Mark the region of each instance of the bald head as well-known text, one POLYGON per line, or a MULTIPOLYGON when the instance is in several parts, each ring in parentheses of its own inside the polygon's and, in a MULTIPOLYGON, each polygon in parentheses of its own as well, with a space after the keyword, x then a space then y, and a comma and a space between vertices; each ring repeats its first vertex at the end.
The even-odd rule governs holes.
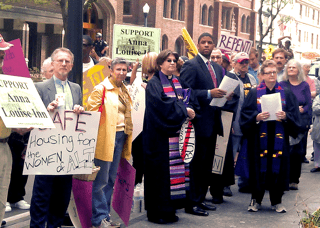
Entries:
POLYGON ((218 49, 214 49, 211 53, 211 61, 212 61, 220 65, 222 64, 222 52, 218 49))

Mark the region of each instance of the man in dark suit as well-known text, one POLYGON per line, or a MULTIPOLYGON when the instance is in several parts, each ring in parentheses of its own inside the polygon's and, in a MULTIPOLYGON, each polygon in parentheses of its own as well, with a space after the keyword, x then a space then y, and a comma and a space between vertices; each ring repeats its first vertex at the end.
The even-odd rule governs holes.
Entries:
MULTIPOLYGON (((70 199, 72 183, 72 175, 36 175, 34 182, 33 191, 31 202, 30 215, 31 216, 30 227, 61 227, 70 199)), ((82 103, 82 95, 80 86, 67 80, 68 75, 73 66, 73 61, 74 57, 72 52, 68 49, 64 48, 58 48, 51 54, 52 63, 54 70, 54 74, 52 78, 44 82, 35 84, 35 85, 42 100, 48 111, 52 111, 60 105, 56 99, 56 94, 64 94, 64 104, 62 104, 66 110, 74 110, 74 112, 79 114, 85 110, 81 105, 82 103)))
POLYGON ((220 90, 218 87, 222 79, 223 74, 221 66, 210 61, 210 55, 214 47, 213 38, 211 34, 207 33, 202 33, 199 38, 197 46, 199 54, 193 59, 188 61, 182 66, 180 78, 184 87, 193 89, 193 91, 198 100, 200 107, 199 111, 193 122, 195 128, 196 140, 196 145, 194 157, 190 164, 190 189, 187 193, 188 201, 186 208, 186 212, 191 214, 203 216, 208 216, 208 212, 205 210, 215 210, 215 206, 206 204, 205 205, 204 201, 208 188, 210 178, 212 171, 213 159, 215 150, 217 134, 222 135, 223 133, 221 118, 221 112, 220 108, 214 107, 209 105, 212 98, 222 98, 226 93, 226 91, 220 90))

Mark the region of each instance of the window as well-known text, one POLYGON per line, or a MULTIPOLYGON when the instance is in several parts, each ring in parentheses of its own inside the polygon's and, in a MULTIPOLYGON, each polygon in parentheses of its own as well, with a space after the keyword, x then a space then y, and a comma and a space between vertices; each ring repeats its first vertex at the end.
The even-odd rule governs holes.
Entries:
POLYGON ((318 11, 318 16, 317 25, 319 25, 320 21, 320 11, 318 11))
POLYGON ((230 21, 231 23, 230 9, 227 9, 226 12, 226 18, 225 22, 226 22, 225 28, 228 30, 231 30, 231 26, 230 21))
POLYGON ((208 18, 207 13, 208 15, 207 9, 207 5, 205 5, 207 4, 203 5, 202 10, 202 15, 201 24, 206 25, 207 23, 207 16, 208 18))
POLYGON ((318 38, 319 38, 317 34, 316 41, 316 49, 318 49, 318 38))
POLYGON ((300 16, 302 16, 303 8, 301 4, 300 5, 300 16))
POLYGON ((179 55, 180 56, 184 55, 183 54, 184 42, 182 38, 180 37, 176 40, 175 45, 175 53, 176 51, 179 55))
POLYGON ((163 35, 162 38, 162 50, 168 49, 168 39, 167 35, 163 35))
POLYGON ((209 7, 208 20, 208 24, 209 26, 213 26, 213 7, 211 6, 209 7))
POLYGON ((315 20, 315 13, 316 13, 314 8, 313 10, 312 19, 315 20))
POLYGON ((314 34, 312 32, 311 37, 311 48, 313 48, 314 40, 314 34))
POLYGON ((298 41, 301 42, 301 30, 299 30, 298 37, 298 41))
POLYGON ((250 33, 250 18, 251 17, 247 16, 246 23, 246 33, 250 33))
POLYGON ((171 5, 171 17, 172 19, 176 19, 176 14, 177 0, 172 0, 171 5))
POLYGON ((180 0, 179 5, 178 16, 178 20, 183 21, 184 21, 185 4, 184 0, 180 0))
POLYGON ((123 15, 131 15, 131 1, 129 0, 124 0, 123 5, 123 15))
POLYGON ((307 18, 308 14, 308 8, 309 7, 305 6, 305 15, 307 18))
POLYGON ((243 15, 241 21, 241 32, 244 33, 246 32, 246 17, 247 16, 243 15))
POLYGON ((165 17, 167 17, 168 7, 168 0, 164 0, 163 13, 163 17, 167 18, 165 17))

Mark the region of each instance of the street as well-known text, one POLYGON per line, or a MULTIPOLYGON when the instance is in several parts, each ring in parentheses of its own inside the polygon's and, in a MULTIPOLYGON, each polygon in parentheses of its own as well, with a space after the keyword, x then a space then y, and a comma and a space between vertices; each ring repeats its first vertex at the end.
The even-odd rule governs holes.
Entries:
MULTIPOLYGON (((233 193, 233 197, 224 197, 224 204, 217 205, 217 210, 209 213, 209 217, 202 217, 186 214, 183 209, 176 212, 180 219, 177 223, 165 225, 160 225, 148 222, 145 212, 141 213, 132 213, 129 225, 130 228, 153 227, 192 227, 247 228, 290 228, 299 227, 299 220, 303 215, 303 210, 309 210, 311 213, 320 207, 320 197, 319 190, 320 188, 319 173, 309 173, 313 166, 313 162, 302 165, 302 173, 298 191, 290 191, 286 192, 282 199, 283 203, 287 210, 287 213, 280 214, 271 210, 268 191, 266 193, 262 205, 262 209, 257 212, 247 212, 247 208, 251 198, 251 194, 239 193, 236 185, 230 186, 233 193)), ((23 210, 13 209, 13 211, 5 214, 5 218, 7 222, 6 227, 16 227, 14 228, 28 227, 30 219, 28 210, 23 210)), ((25 201, 30 202, 32 191, 32 186, 34 177, 30 176, 27 184, 25 201)), ((307 158, 310 159, 313 150, 311 137, 309 136, 308 141, 307 158)), ((122 221, 113 210, 111 214, 114 221, 122 221)), ((211 197, 209 193, 206 197, 209 201, 211 197)), ((123 224, 121 227, 125 227, 123 224)))

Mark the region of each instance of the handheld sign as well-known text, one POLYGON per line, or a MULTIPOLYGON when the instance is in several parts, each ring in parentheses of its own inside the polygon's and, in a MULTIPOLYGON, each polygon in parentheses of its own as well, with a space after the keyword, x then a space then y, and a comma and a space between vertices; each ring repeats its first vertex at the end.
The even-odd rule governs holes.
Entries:
POLYGON ((7 43, 9 43, 14 45, 9 49, 5 51, 6 55, 4 61, 3 70, 4 74, 16 76, 19 76, 26 77, 30 78, 30 74, 28 69, 22 49, 20 39, 16 39, 14 40, 7 43))
POLYGON ((83 106, 86 107, 88 98, 96 85, 100 84, 104 79, 110 75, 110 70, 108 66, 106 61, 102 61, 100 62, 83 73, 83 106))
POLYGON ((179 142, 179 150, 181 157, 185 164, 186 163, 190 163, 194 155, 195 147, 195 131, 192 122, 188 120, 186 120, 184 124, 182 126, 180 131, 179 142))
POLYGON ((84 112, 80 114, 76 114, 71 110, 56 109, 55 112, 49 112, 56 128, 52 129, 35 129, 31 131, 28 143, 25 160, 24 169, 24 175, 36 174, 43 175, 56 175, 79 174, 91 174, 93 161, 96 147, 97 137, 99 126, 100 116, 100 112, 84 112))
POLYGON ((0 74, 0 115, 5 124, 7 128, 27 128, 31 127, 38 128, 54 128, 54 125, 37 91, 31 78, 20 77, 4 75, 0 74))
POLYGON ((239 37, 226 34, 221 34, 216 48, 223 50, 226 52, 244 52, 249 53, 251 48, 253 44, 253 41, 249 40, 239 37))
POLYGON ((113 43, 112 54, 113 58, 122 57, 130 61, 135 62, 138 57, 141 62, 142 56, 149 52, 154 52, 159 53, 160 47, 160 38, 161 34, 160 29, 156 28, 144 27, 133 26, 123 25, 114 24, 113 43))

